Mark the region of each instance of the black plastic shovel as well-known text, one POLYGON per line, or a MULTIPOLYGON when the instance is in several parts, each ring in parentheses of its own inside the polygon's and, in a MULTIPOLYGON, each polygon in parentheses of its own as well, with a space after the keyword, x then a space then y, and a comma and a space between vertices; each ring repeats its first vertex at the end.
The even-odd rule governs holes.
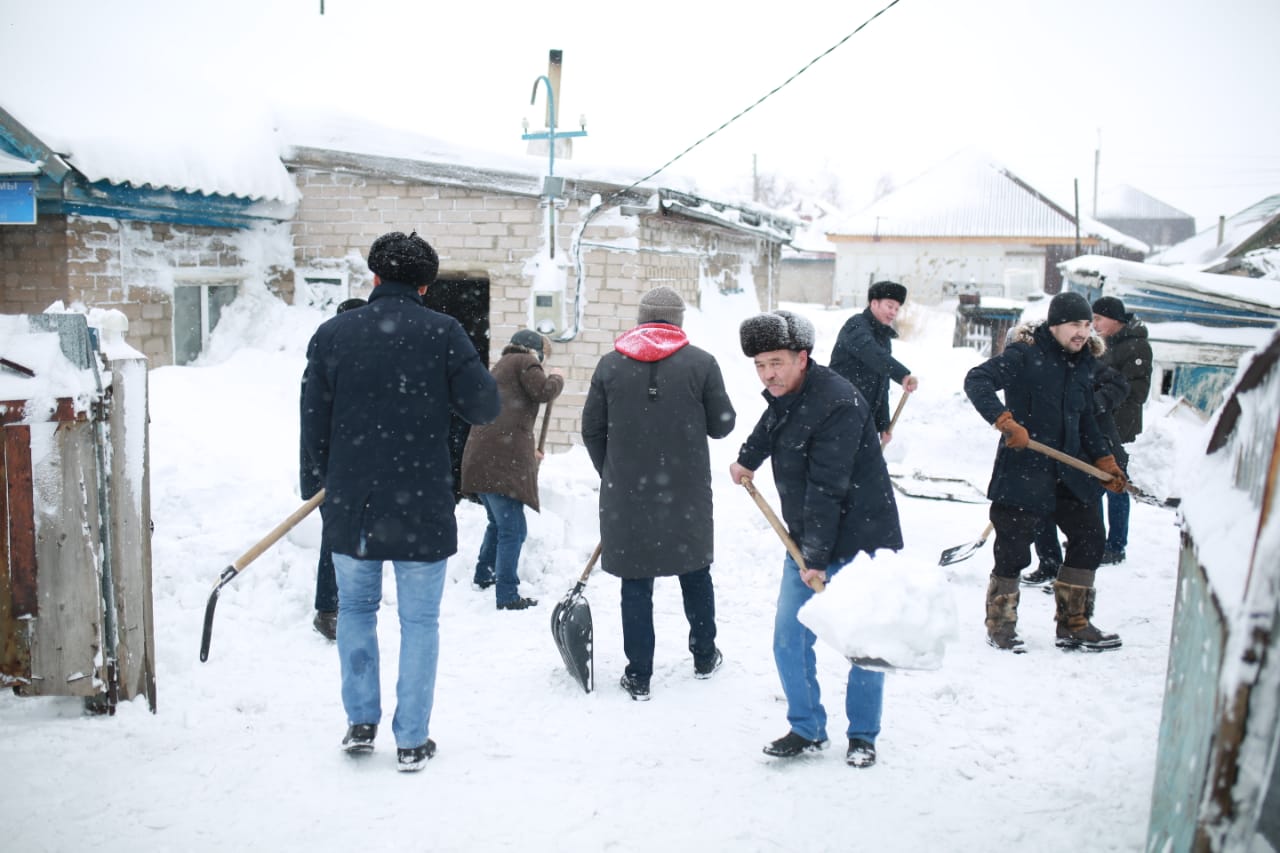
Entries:
POLYGON ((574 587, 554 608, 551 617, 551 629, 554 641, 569 672, 588 694, 593 690, 593 625, 589 605, 583 593, 588 578, 601 554, 602 544, 597 544, 584 570, 574 587))

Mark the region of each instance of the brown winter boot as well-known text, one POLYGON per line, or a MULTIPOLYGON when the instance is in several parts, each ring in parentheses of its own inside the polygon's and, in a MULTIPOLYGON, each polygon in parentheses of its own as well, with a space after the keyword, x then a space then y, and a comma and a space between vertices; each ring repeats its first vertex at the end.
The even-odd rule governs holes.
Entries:
POLYGON ((995 648, 1016 653, 1024 653, 1023 641, 1016 635, 1017 610, 1020 598, 1019 578, 1005 578, 991 574, 986 599, 986 618, 985 623, 988 635, 988 643, 995 648))
POLYGON ((1118 635, 1103 632, 1091 623, 1096 595, 1093 585, 1095 572, 1063 566, 1053 586, 1056 605, 1057 638, 1056 645, 1064 650, 1081 649, 1092 651, 1101 651, 1119 648, 1122 644, 1118 635))

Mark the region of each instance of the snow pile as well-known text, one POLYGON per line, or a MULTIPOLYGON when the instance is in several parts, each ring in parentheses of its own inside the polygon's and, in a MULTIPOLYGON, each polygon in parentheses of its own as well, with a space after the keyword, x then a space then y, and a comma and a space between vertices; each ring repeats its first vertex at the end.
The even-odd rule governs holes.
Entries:
POLYGON ((948 643, 957 637, 957 615, 954 597, 941 569, 892 552, 882 551, 873 559, 859 558, 832 577, 823 593, 812 597, 799 611, 799 620, 819 637, 849 657, 879 658, 904 669, 939 669, 948 643))

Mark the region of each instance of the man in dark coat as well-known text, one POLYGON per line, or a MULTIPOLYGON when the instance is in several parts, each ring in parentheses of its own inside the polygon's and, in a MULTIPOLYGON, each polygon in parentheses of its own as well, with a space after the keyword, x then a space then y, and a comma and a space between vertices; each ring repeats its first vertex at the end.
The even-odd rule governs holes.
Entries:
POLYGON ((892 357, 892 339, 898 336, 892 325, 907 297, 906 287, 891 281, 880 281, 872 285, 868 292, 868 307, 847 320, 839 333, 831 358, 831 368, 854 385, 873 409, 875 425, 883 445, 891 439, 889 396, 890 380, 898 382, 909 395, 918 387, 918 381, 908 368, 892 357))
POLYGON ((436 253, 421 237, 394 232, 375 239, 368 256, 375 283, 367 306, 340 314, 321 325, 308 345, 301 401, 301 439, 304 458, 310 459, 327 495, 322 507, 324 543, 332 549, 339 594, 337 644, 341 667, 343 702, 349 725, 343 748, 354 755, 371 751, 381 713, 376 615, 382 595, 382 563, 390 559, 395 569, 401 636, 394 729, 399 770, 420 770, 436 749, 428 734, 438 656, 438 620, 447 558, 457 551, 452 469, 447 443, 451 409, 471 423, 488 423, 500 412, 496 384, 457 320, 424 307, 420 297, 439 270, 436 253))
MULTIPOLYGON (((1114 417, 1120 441, 1126 444, 1133 442, 1142 431, 1143 406, 1149 395, 1153 370, 1152 353, 1145 325, 1126 310, 1122 301, 1116 297, 1104 296, 1093 302, 1094 327, 1107 344, 1106 352, 1100 357, 1103 363, 1119 371, 1129 383, 1128 394, 1115 410, 1114 417)), ((1108 530, 1102 564, 1114 564, 1125 561, 1131 499, 1127 493, 1109 493, 1107 497, 1107 514, 1108 530)), ((1121 459, 1121 466, 1127 470, 1126 460, 1121 459)))
POLYGON ((538 473, 541 456, 535 442, 534 427, 541 404, 550 404, 561 392, 565 383, 561 369, 544 370, 543 361, 549 344, 538 332, 527 329, 517 331, 492 369, 502 402, 501 413, 493 423, 471 428, 461 460, 461 492, 477 496, 485 508, 488 520, 473 575, 473 583, 480 591, 496 583, 495 602, 499 610, 522 610, 537 604, 537 600, 519 595, 518 563, 527 532, 524 511, 525 506, 539 512, 538 473))
POLYGON ((1031 439, 1083 460, 1111 475, 1106 488, 1122 490, 1128 484, 1098 423, 1092 387, 1094 356, 1089 347, 1092 314, 1089 304, 1077 293, 1063 292, 1051 300, 1047 321, 1034 327, 1029 340, 1012 342, 1001 354, 971 369, 965 378, 964 390, 979 413, 1005 436, 998 448, 988 494, 992 502, 990 516, 996 535, 993 553, 995 563, 987 591, 986 622, 989 643, 996 648, 1017 652, 1026 651, 1016 633, 1020 573, 1030 562, 1031 542, 1049 519, 1067 535, 1065 558, 1054 587, 1057 610, 1056 643, 1060 648, 1098 650, 1119 648, 1120 638, 1093 627, 1094 577, 1104 547, 1098 483, 1089 475, 1037 452, 1026 452, 1031 439))
POLYGON ((652 611, 654 577, 679 575, 696 678, 710 677, 723 659, 716 645, 714 590, 709 568, 714 559, 713 511, 708 438, 722 438, 733 432, 736 416, 716 360, 708 353, 690 344, 682 328, 684 302, 674 289, 662 285, 647 292, 640 301, 637 326, 622 334, 594 371, 582 417, 582 438, 601 480, 599 510, 603 570, 621 578, 621 610, 625 653, 629 661, 620 683, 635 700, 648 700, 655 642, 652 611))
MULTIPOLYGON (((799 548, 806 565, 799 567, 789 553, 785 558, 774 626, 774 658, 788 706, 789 733, 763 748, 766 754, 785 758, 825 748, 827 742, 826 719, 816 674, 815 635, 798 620, 798 612, 814 593, 809 585, 816 577, 824 582, 864 551, 873 557, 878 548, 900 549, 903 545, 895 499, 870 408, 857 389, 835 372, 812 361, 814 330, 808 319, 782 310, 749 318, 739 327, 743 352, 754 360, 767 408, 730 468, 731 480, 740 484, 769 458, 787 529, 799 548)), ((848 765, 869 768, 876 760, 875 741, 880 729, 884 674, 851 665, 846 690, 848 765)))

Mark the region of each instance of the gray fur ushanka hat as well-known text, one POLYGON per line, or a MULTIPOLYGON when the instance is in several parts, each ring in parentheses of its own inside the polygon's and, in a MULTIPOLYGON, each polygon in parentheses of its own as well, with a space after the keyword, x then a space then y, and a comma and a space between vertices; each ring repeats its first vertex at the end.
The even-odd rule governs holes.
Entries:
POLYGON ((740 326, 740 339, 742 350, 747 357, 753 358, 763 352, 786 350, 812 352, 816 336, 814 327, 808 319, 785 310, 778 310, 770 313, 758 314, 743 321, 740 326))

